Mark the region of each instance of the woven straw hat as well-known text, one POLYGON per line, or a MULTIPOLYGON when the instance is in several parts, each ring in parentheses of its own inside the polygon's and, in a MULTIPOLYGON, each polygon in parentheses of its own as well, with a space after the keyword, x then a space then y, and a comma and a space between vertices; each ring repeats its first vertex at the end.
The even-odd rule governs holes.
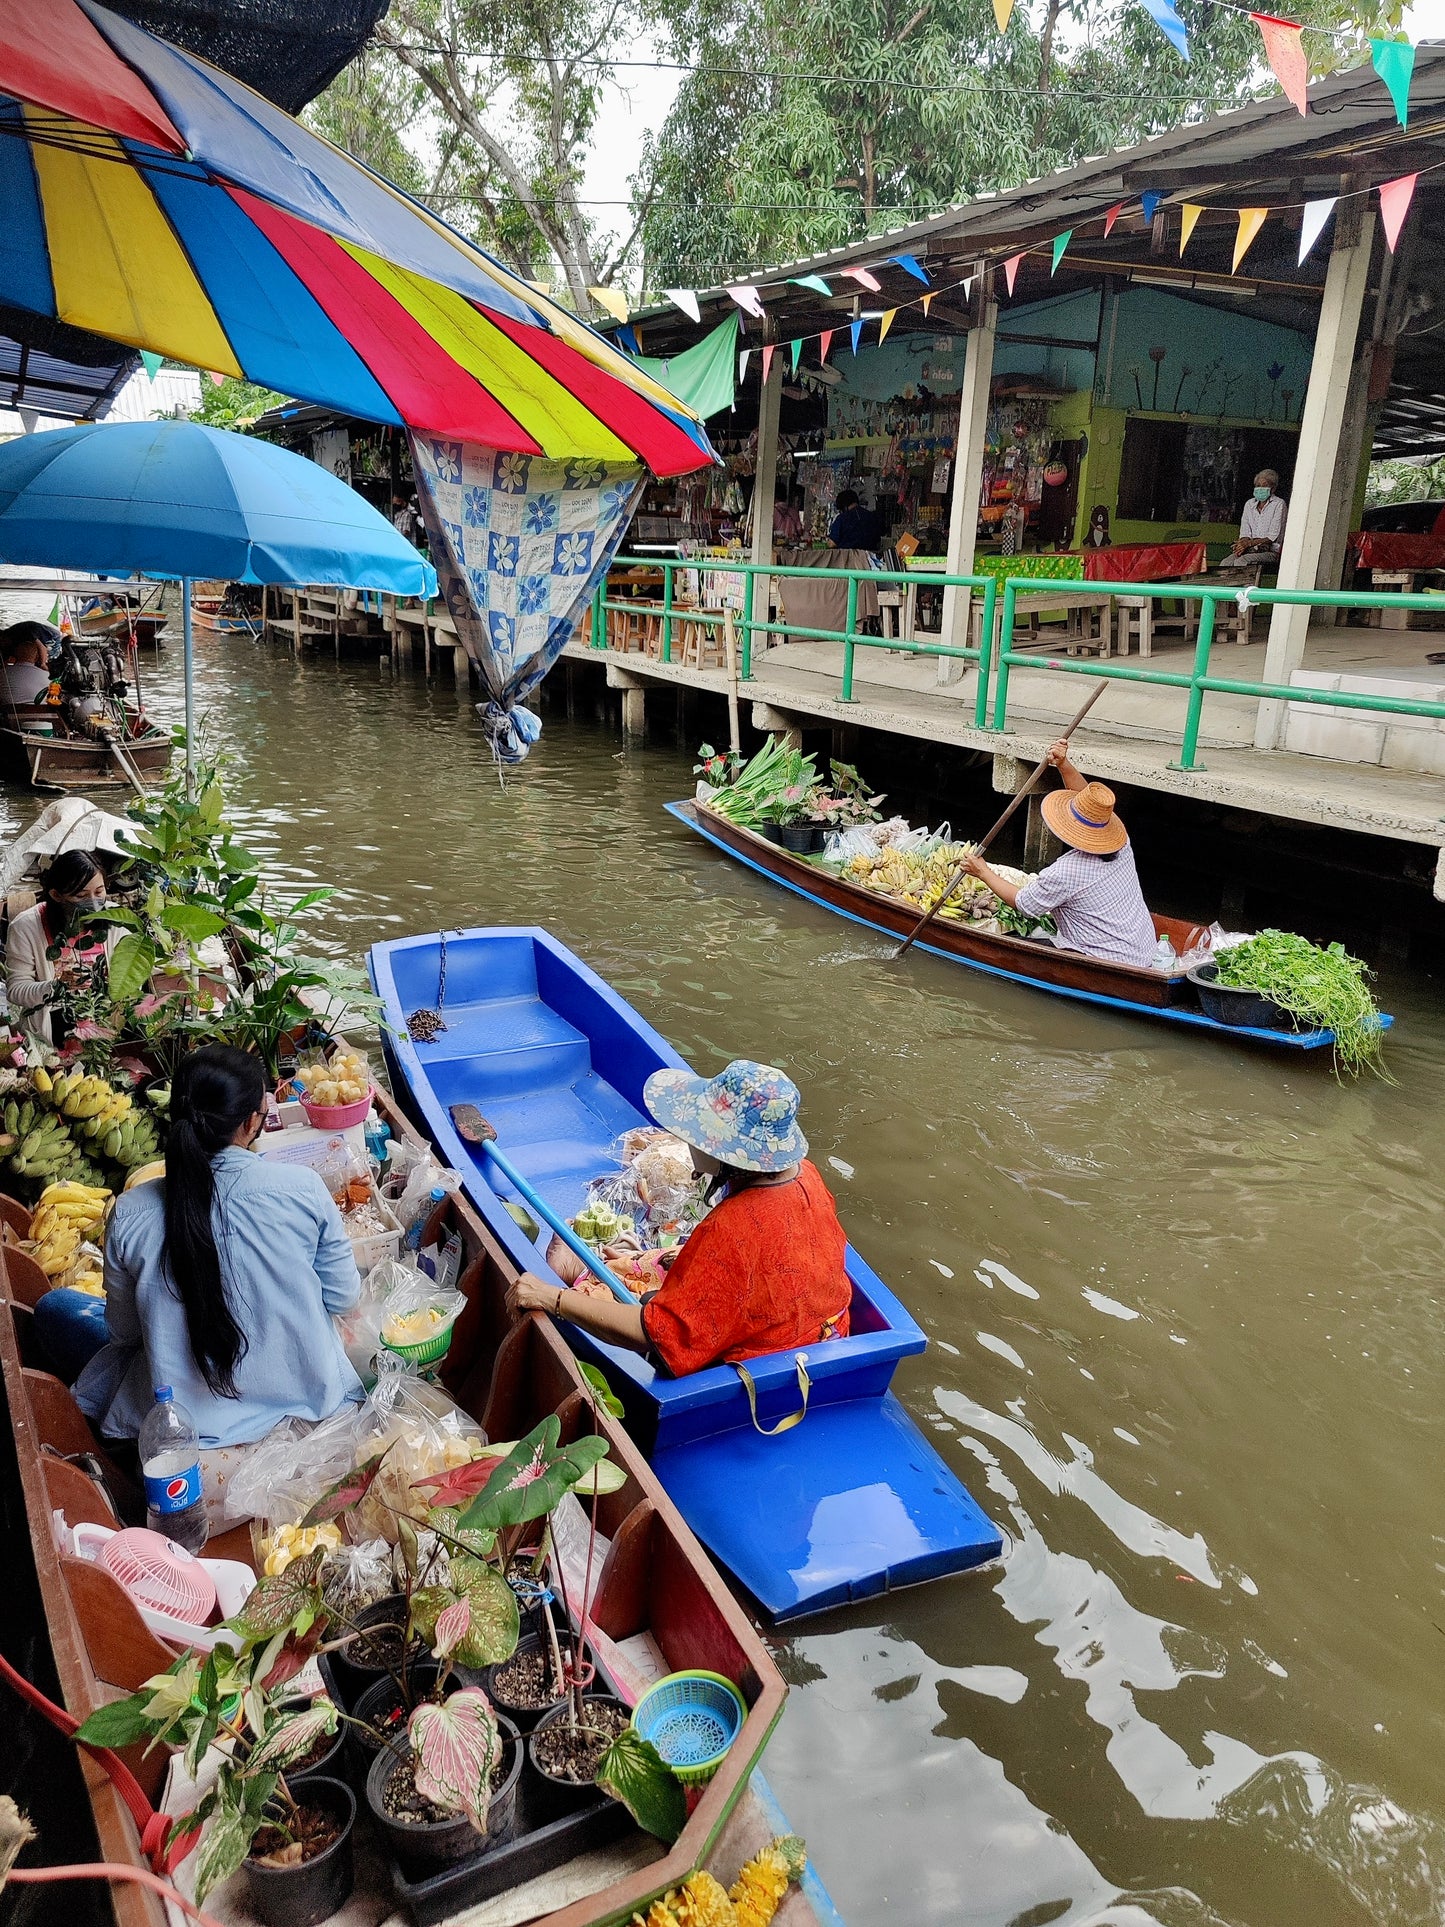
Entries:
POLYGON ((1046 793, 1042 800, 1042 813, 1049 828, 1061 841, 1086 854, 1107 854, 1120 850, 1128 840, 1125 827, 1115 813, 1115 795, 1109 788, 1097 782, 1090 782, 1080 791, 1062 789, 1046 793))

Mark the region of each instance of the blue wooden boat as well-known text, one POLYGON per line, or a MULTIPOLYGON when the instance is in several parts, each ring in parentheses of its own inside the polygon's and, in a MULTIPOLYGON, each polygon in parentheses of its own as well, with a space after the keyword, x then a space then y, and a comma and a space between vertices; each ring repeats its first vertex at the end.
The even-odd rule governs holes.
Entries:
MULTIPOLYGON (((1002 1537, 913 1422, 889 1387, 898 1361, 926 1349, 923 1330, 851 1246, 845 1263, 852 1286, 851 1337, 750 1361, 760 1426, 772 1426, 800 1406, 799 1355, 812 1382, 805 1416, 795 1427, 770 1437, 755 1427, 740 1376, 728 1365, 673 1380, 640 1356, 564 1327, 576 1352, 598 1364, 625 1405, 629 1427, 690 1527, 775 1620, 782 1621, 973 1567, 1000 1555, 1002 1537)), ((464 1181, 470 1198, 516 1263, 546 1277, 547 1228, 518 1222, 519 1197, 491 1159, 460 1140, 449 1114, 451 1105, 473 1103, 498 1132, 499 1147, 552 1211, 569 1218, 582 1206, 588 1181, 618 1166, 612 1147, 625 1131, 648 1122, 641 1091, 652 1070, 686 1065, 677 1052, 595 973, 545 930, 502 928, 446 933, 445 1031, 419 1046, 406 1035, 406 1014, 438 1005, 442 938, 434 934, 373 945, 368 964, 391 1031, 384 1038, 394 1087, 464 1181)))
MULTIPOLYGON (((1102 1007, 1159 1019, 1231 1041, 1310 1051, 1332 1047, 1335 1033, 1327 1029, 1301 1030, 1221 1022, 1199 1007, 1194 986, 1187 978, 1091 957, 1047 943, 978 929, 965 923, 938 918, 916 948, 994 976, 1102 1007)), ((919 919, 918 907, 869 889, 831 868, 789 852, 754 831, 734 824, 699 802, 678 801, 663 806, 679 822, 746 867, 823 908, 888 936, 907 936, 919 919)), ((1154 914, 1156 934, 1169 937, 1177 955, 1184 955, 1206 934, 1201 926, 1154 914)), ((1393 1016, 1381 1014, 1381 1029, 1392 1027, 1393 1016)))

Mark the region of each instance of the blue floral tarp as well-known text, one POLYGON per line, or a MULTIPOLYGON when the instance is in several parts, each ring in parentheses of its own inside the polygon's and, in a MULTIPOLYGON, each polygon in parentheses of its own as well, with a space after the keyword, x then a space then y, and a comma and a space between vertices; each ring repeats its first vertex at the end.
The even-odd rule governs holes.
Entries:
POLYGON ((502 760, 519 760, 536 733, 535 718, 518 706, 541 680, 573 633, 616 553, 646 478, 641 465, 611 465, 588 459, 552 460, 413 433, 411 440, 418 498, 441 591, 464 648, 481 671, 490 699, 478 708, 502 760))

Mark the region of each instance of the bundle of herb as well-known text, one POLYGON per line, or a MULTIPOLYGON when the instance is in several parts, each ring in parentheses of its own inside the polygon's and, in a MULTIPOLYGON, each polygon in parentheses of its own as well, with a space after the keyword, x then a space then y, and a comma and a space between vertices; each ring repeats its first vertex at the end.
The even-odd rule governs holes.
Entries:
POLYGON ((1270 929, 1217 953, 1215 960, 1218 982, 1228 987, 1250 989, 1288 1013, 1303 1027, 1332 1031, 1336 1067, 1354 1076, 1367 1067, 1384 1077, 1381 1055, 1383 1035, 1378 1009, 1367 985, 1367 968, 1336 942, 1324 949, 1293 933, 1270 929))
MULTIPOLYGON (((818 775, 814 759, 788 747, 781 737, 771 736, 728 786, 716 791, 708 807, 740 827, 755 828, 760 822, 779 820, 777 812, 792 806, 784 801, 785 792, 798 792, 805 797, 817 787, 818 775)), ((802 813, 790 820, 805 820, 802 813)))

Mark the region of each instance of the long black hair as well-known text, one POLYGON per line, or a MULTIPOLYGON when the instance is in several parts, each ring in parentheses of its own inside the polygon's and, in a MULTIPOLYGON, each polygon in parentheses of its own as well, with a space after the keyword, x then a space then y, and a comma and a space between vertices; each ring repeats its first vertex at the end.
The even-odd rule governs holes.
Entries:
POLYGON ((58 854, 48 865, 43 874, 43 888, 50 899, 74 898, 98 876, 104 878, 104 870, 97 858, 89 852, 79 849, 71 849, 58 854))
POLYGON ((264 1104, 265 1074, 259 1058, 230 1046, 205 1046, 184 1057, 173 1080, 166 1157, 164 1266, 184 1310, 192 1354, 213 1394, 236 1398, 234 1373, 249 1344, 236 1321, 227 1296, 212 1219, 215 1190, 212 1160, 264 1104))

